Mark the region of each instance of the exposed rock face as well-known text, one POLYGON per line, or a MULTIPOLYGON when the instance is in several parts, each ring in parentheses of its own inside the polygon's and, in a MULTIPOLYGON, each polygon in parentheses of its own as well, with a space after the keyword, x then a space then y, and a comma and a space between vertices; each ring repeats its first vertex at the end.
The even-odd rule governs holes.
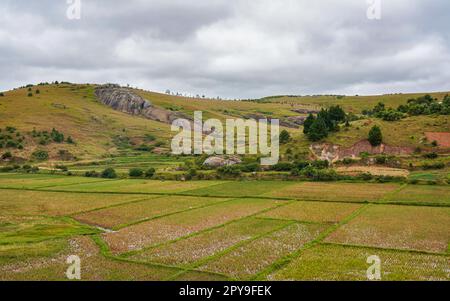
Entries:
POLYGON ((292 111, 297 113, 304 114, 317 114, 321 111, 319 110, 303 109, 293 109, 292 111))
POLYGON ((408 155, 412 154, 414 150, 408 147, 401 147, 391 146, 384 144, 374 147, 367 140, 363 140, 358 142, 354 145, 352 147, 346 148, 340 146, 327 143, 318 143, 311 145, 311 150, 316 157, 322 160, 327 160, 330 162, 335 162, 342 159, 347 158, 355 158, 359 157, 361 153, 366 152, 371 155, 383 154, 392 155, 408 155))
MULTIPOLYGON (((299 126, 303 125, 305 120, 306 120, 306 117, 302 116, 290 116, 292 117, 282 118, 284 119, 279 119, 279 124, 284 127, 297 129, 300 127, 299 126)), ((270 120, 274 117, 268 117, 261 114, 257 114, 252 113, 245 115, 244 118, 249 119, 253 119, 258 120, 262 119, 266 119, 270 120)))
POLYGON ((130 114, 135 115, 139 115, 146 109, 152 106, 151 103, 139 96, 126 89, 117 85, 109 84, 100 87, 95 90, 96 95, 102 102, 102 103, 111 107, 116 110, 130 114))
POLYGON ((119 85, 109 84, 98 87, 95 91, 95 94, 103 104, 107 105, 116 110, 129 114, 142 116, 152 120, 171 124, 175 119, 182 118, 190 120, 191 118, 179 112, 170 111, 159 108, 153 106, 151 102, 134 93, 129 89, 120 87, 119 85))
POLYGON ((240 158, 234 156, 227 158, 222 157, 218 156, 214 156, 205 160, 205 161, 203 164, 203 165, 212 167, 216 167, 229 166, 239 164, 242 162, 240 158))
POLYGON ((303 116, 291 116, 293 117, 289 117, 286 119, 290 122, 295 124, 299 126, 303 125, 307 117, 303 116))

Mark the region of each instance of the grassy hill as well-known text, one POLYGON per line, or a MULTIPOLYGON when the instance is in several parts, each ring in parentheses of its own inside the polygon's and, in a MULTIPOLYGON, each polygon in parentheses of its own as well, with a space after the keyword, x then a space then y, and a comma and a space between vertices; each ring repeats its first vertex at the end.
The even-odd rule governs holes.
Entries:
MULTIPOLYGON (((18 130, 13 135, 22 136, 24 148, 11 150, 15 156, 27 158, 37 149, 44 149, 48 151, 51 159, 57 159, 60 151, 65 150, 81 159, 91 160, 129 151, 144 143, 155 146, 169 147, 171 135, 170 125, 116 111, 100 103, 94 95, 95 85, 85 84, 53 84, 49 85, 27 87, 5 92, 0 99, 0 128, 5 132, 6 127, 13 127, 18 130), (52 143, 41 145, 38 137, 32 137, 32 131, 43 132, 50 132, 54 127, 65 136, 73 138, 76 144, 62 143, 52 143)), ((203 111, 204 118, 217 118, 223 120, 227 118, 243 118, 256 115, 279 119, 300 115, 294 109, 318 109, 339 103, 348 112, 359 113, 363 110, 372 108, 378 102, 384 102, 387 107, 396 107, 410 99, 424 94, 404 94, 373 96, 313 96, 297 97, 281 96, 252 101, 229 101, 187 98, 139 90, 133 90, 157 107, 173 111, 178 111, 191 115, 197 110, 203 111)), ((345 146, 349 146, 366 137, 371 126, 376 123, 382 128, 386 143, 392 145, 416 147, 423 144, 424 132, 449 132, 448 116, 418 116, 408 118, 395 122, 387 122, 376 119, 354 121, 351 127, 330 136, 327 141, 345 146)), ((289 129, 294 138, 293 142, 284 148, 292 148, 303 154, 308 152, 309 143, 304 136, 301 129, 289 129)), ((431 94, 435 98, 442 99, 448 92, 431 94)), ((1 152, 9 149, 4 147, 1 152)))

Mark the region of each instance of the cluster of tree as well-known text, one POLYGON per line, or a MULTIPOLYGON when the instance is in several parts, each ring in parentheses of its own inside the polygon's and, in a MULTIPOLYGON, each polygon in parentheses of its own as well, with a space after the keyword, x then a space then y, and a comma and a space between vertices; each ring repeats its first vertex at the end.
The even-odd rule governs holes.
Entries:
POLYGON ((0 148, 11 148, 24 149, 23 144, 25 140, 25 137, 13 127, 8 126, 4 129, 0 129, 0 148))
POLYGON ((32 158, 35 160, 39 161, 43 161, 48 160, 49 156, 48 152, 44 150, 37 150, 32 153, 32 158))
POLYGON ((280 144, 285 144, 289 142, 290 142, 291 138, 291 136, 287 130, 282 130, 280 134, 279 139, 280 144))
POLYGON ((0 172, 18 172, 33 173, 37 173, 39 170, 39 168, 35 166, 32 166, 27 164, 22 166, 18 165, 6 166, 0 168, 0 172))
POLYGON ((65 137, 63 133, 53 128, 51 132, 45 131, 36 131, 36 129, 34 129, 31 133, 32 137, 35 138, 39 138, 39 144, 44 145, 46 145, 52 142, 59 143, 67 142, 69 144, 73 144, 75 143, 72 137, 68 136, 66 140, 65 137))
POLYGON ((368 139, 371 145, 373 146, 377 146, 381 144, 383 140, 382 132, 379 126, 373 126, 369 132, 368 139))
POLYGON ((94 171, 89 171, 85 173, 85 177, 99 177, 107 179, 112 179, 117 178, 117 174, 115 170, 112 168, 106 168, 106 169, 101 172, 101 173, 94 171))
POLYGON ((429 115, 433 114, 446 115, 450 115, 450 98, 449 94, 444 97, 442 102, 438 102, 438 100, 429 95, 425 95, 414 99, 409 99, 405 105, 401 105, 396 109, 390 108, 386 108, 385 104, 380 102, 371 110, 363 110, 363 115, 373 116, 377 118, 380 118, 386 121, 395 121, 399 120, 408 116, 429 115))
POLYGON ((314 141, 318 141, 328 136, 329 132, 334 132, 339 131, 339 124, 349 120, 346 119, 346 114, 342 108, 338 104, 337 106, 333 106, 328 109, 323 109, 318 113, 316 118, 313 114, 309 115, 304 124, 304 132, 307 136, 309 140, 314 141))
POLYGON ((329 162, 325 160, 316 160, 314 161, 306 161, 284 162, 280 162, 277 164, 272 166, 270 170, 277 171, 291 171, 289 172, 303 170, 309 167, 311 167, 317 169, 327 169, 329 166, 329 162))
POLYGON ((152 178, 155 174, 156 170, 153 168, 149 168, 148 170, 144 171, 143 169, 137 168, 133 168, 129 170, 129 176, 133 178, 139 178, 144 176, 147 178, 152 178))

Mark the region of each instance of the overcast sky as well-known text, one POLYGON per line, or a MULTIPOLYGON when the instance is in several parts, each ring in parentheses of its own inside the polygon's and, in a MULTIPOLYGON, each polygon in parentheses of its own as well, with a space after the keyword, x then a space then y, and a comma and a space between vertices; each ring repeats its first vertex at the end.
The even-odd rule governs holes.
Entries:
POLYGON ((226 97, 249 98, 283 94, 375 94, 401 92, 450 91, 450 0, 381 0, 381 20, 372 20, 367 17, 368 3, 364 0, 191 0, 81 0, 81 19, 70 20, 67 16, 68 0, 0 0, 0 90, 6 90, 29 83, 60 80, 82 83, 97 83, 114 82, 156 91, 172 90, 178 92, 226 97))

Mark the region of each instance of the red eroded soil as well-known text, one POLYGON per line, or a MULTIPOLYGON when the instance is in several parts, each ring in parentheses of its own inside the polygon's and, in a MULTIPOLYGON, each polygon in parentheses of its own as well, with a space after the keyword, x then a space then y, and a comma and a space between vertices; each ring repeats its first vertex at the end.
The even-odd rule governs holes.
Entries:
POLYGON ((429 142, 436 141, 437 141, 439 147, 446 148, 450 148, 450 133, 448 132, 426 132, 425 135, 427 138, 429 142))

